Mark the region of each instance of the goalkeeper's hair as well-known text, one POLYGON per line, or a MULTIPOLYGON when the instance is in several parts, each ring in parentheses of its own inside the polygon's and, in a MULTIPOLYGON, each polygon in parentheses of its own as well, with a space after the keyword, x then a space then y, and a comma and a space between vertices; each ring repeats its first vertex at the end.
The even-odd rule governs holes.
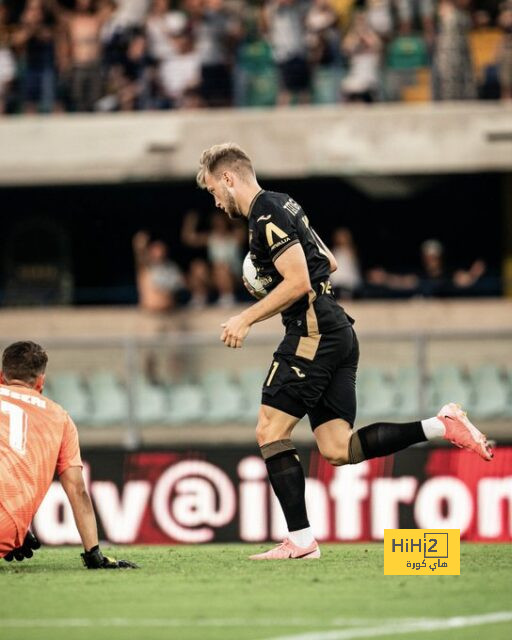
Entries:
POLYGON ((12 380, 20 380, 32 385, 36 381, 37 377, 45 372, 48 359, 46 351, 37 343, 30 341, 20 341, 12 344, 5 349, 2 356, 2 370, 4 378, 7 383, 12 380))
POLYGON ((196 181, 199 187, 203 189, 206 188, 205 179, 206 172, 218 178, 222 169, 228 168, 239 175, 243 179, 255 175, 251 160, 245 151, 235 143, 230 142, 214 145, 202 152, 199 163, 199 170, 196 177, 196 181))

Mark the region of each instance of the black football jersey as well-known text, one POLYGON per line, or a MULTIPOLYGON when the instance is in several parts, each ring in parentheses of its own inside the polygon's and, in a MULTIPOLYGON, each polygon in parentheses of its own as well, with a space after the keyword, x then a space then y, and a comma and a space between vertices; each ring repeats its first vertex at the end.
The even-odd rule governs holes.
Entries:
MULTIPOLYGON (((248 215, 250 255, 259 278, 268 293, 284 280, 274 265, 275 260, 292 245, 300 243, 305 254, 311 283, 316 296, 312 303, 315 313, 319 333, 325 333, 352 324, 335 299, 329 283, 330 267, 324 244, 311 226, 307 217, 301 206, 286 194, 262 190, 255 198, 248 215)), ((282 313, 283 322, 288 332, 300 335, 308 335, 306 316, 313 295, 305 295, 282 313)))

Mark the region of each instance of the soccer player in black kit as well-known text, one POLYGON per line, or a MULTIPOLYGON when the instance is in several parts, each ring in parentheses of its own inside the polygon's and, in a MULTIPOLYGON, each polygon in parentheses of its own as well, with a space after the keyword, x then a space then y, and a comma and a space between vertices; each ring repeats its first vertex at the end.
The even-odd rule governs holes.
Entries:
POLYGON ((217 206, 231 218, 245 217, 248 221, 250 254, 267 295, 223 324, 221 339, 227 347, 240 348, 252 325, 281 312, 286 334, 275 352, 262 391, 262 401, 256 431, 257 441, 266 464, 270 482, 283 510, 289 533, 287 538, 278 546, 251 558, 257 560, 320 558, 320 551, 309 524, 305 502, 305 476, 290 436, 297 422, 307 413, 320 454, 332 465, 356 464, 364 460, 393 453, 416 443, 436 438, 444 438, 458 446, 473 450, 486 460, 493 458, 485 436, 472 424, 459 406, 453 403, 443 406, 436 417, 409 423, 376 423, 353 431, 356 409, 355 389, 359 347, 352 320, 336 302, 328 277, 337 267, 334 257, 313 229, 303 209, 289 195, 263 190, 258 183, 250 158, 237 144, 224 143, 203 151, 197 178, 198 185, 211 193, 217 206))

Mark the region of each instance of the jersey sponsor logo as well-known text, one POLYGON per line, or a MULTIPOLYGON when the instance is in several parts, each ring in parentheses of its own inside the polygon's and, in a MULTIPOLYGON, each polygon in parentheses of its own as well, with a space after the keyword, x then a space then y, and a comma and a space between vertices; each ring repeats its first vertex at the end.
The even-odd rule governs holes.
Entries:
MULTIPOLYGON (((279 239, 288 239, 288 233, 284 231, 273 222, 267 223, 265 228, 266 234, 266 238, 269 246, 273 249, 274 247, 274 235, 279 239)), ((279 246, 279 242, 278 244, 275 246, 279 246)))
POLYGON ((306 376, 307 375, 303 373, 300 368, 295 366, 291 366, 291 369, 294 370, 294 371, 299 378, 305 378, 306 376))
POLYGON ((292 215, 296 216, 298 212, 299 212, 301 208, 299 204, 291 198, 289 198, 285 204, 284 203, 283 208, 290 212, 292 215))
POLYGON ((289 236, 286 236, 285 238, 271 245, 271 250, 273 251, 286 244, 290 241, 290 240, 289 236))
POLYGON ((258 218, 257 218, 256 222, 269 220, 271 217, 270 213, 269 215, 262 215, 258 218))

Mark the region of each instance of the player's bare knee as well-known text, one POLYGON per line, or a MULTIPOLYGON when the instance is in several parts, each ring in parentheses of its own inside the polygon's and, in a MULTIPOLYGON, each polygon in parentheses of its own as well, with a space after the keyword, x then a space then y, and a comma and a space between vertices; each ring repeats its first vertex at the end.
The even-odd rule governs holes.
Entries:
POLYGON ((258 421, 256 429, 256 437, 258 445, 260 446, 283 439, 288 438, 290 434, 290 431, 286 425, 282 425, 275 421, 270 419, 270 417, 264 407, 262 407, 259 412, 258 421))
POLYGON ((342 466, 349 463, 349 456, 348 447, 342 446, 334 446, 330 448, 320 451, 321 455, 327 462, 333 466, 342 466))

